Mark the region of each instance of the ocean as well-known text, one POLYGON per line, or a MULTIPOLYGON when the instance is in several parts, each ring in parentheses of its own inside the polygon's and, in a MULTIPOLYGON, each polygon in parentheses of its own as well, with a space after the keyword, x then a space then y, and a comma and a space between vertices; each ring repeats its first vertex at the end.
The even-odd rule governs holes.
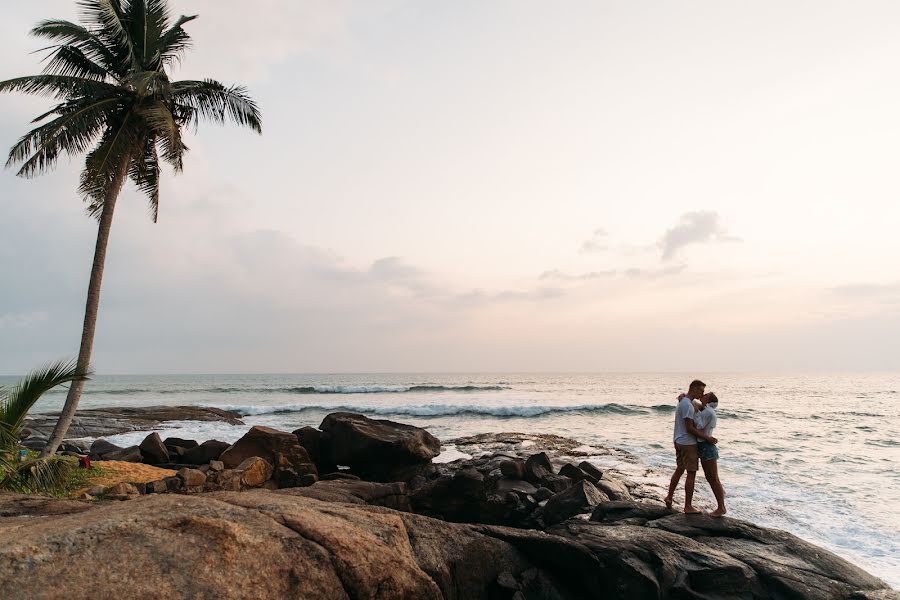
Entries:
MULTIPOLYGON (((676 395, 687 388, 691 374, 420 374, 100 376, 88 383, 81 407, 172 405, 203 405, 238 410, 248 426, 192 422, 168 423, 161 436, 236 441, 250 425, 262 424, 286 430, 319 423, 327 413, 342 409, 423 426, 443 440, 480 433, 508 431, 558 434, 584 442, 624 450, 636 460, 598 454, 594 463, 664 487, 673 468, 672 433, 676 395)), ((716 374, 700 376, 720 398, 718 429, 721 477, 727 491, 729 515, 787 531, 827 548, 900 588, 900 373, 886 374, 716 374)), ((58 410, 64 399, 64 389, 48 393, 34 412, 58 410)), ((701 475, 697 485, 700 507, 713 508, 712 496, 701 475)), ((107 438, 119 444, 138 443, 147 433, 130 433, 107 438)), ((447 445, 443 460, 460 455, 447 445)), ((0 384, 9 384, 13 378, 0 378, 0 384)))

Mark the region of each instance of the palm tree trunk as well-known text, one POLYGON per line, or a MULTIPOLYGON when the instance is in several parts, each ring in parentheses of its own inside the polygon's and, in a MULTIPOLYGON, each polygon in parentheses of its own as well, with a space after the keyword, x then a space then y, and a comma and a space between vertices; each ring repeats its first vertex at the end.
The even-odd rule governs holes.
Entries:
MULTIPOLYGON (((107 249, 116 201, 126 178, 130 158, 126 155, 104 202, 99 222, 93 262, 89 283, 80 349, 77 359, 77 369, 85 373, 89 370, 99 307, 101 286, 107 249)), ((71 383, 64 405, 52 434, 40 455, 44 457, 54 454, 62 442, 73 419, 85 384, 84 379, 71 383)))

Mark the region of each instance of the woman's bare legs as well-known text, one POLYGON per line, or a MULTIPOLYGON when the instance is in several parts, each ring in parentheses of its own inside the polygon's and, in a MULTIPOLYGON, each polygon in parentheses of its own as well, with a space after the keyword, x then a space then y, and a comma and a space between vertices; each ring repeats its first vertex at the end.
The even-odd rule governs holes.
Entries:
POLYGON ((717 460, 701 460, 701 464, 706 478, 717 501, 717 509, 708 515, 713 518, 719 518, 726 514, 725 499, 725 490, 719 479, 718 471, 717 460))

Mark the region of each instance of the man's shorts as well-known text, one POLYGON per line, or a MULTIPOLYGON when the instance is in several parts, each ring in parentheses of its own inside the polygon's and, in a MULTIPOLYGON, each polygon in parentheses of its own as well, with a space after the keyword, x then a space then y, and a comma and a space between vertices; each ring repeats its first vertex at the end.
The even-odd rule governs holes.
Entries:
POLYGON ((676 464, 678 468, 683 468, 687 471, 698 471, 699 465, 699 458, 698 449, 696 444, 688 445, 683 445, 675 443, 676 453, 676 464))

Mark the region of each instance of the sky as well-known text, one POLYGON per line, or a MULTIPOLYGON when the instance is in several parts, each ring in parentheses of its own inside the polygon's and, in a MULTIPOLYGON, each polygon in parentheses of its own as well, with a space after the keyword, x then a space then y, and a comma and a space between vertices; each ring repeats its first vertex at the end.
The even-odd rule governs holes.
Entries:
MULTIPOLYGON (((201 15, 186 26, 196 43, 172 78, 210 77, 247 86, 263 111, 263 134, 209 124, 190 134, 184 173, 164 176, 158 224, 151 223, 145 201, 132 186, 123 190, 113 225, 93 359, 97 373, 629 371, 895 371, 900 369, 900 75, 900 4, 892 1, 734 1, 698 2, 479 0, 256 0, 250 13, 240 0, 172 0, 173 13, 201 15)), ((17 374, 46 361, 76 355, 96 229, 76 191, 81 156, 36 179, 19 179, 12 168, 0 172, 0 373, 17 374)), ((40 42, 26 34, 41 18, 79 18, 74 0, 5 3, 0 21, 0 80, 40 71, 40 42)), ((0 95, 0 145, 8 149, 49 104, 41 98, 0 95)))

